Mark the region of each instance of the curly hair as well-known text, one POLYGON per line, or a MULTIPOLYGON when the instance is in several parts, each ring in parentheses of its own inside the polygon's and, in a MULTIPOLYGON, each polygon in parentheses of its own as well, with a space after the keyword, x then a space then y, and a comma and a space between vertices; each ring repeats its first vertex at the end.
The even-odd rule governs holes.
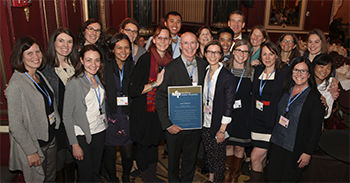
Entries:
MULTIPOLYGON (((84 23, 80 28, 78 32, 77 41, 78 39, 78 41, 77 45, 81 47, 85 47, 84 46, 86 39, 84 33, 86 29, 90 24, 97 23, 99 24, 102 30, 102 24, 97 20, 93 18, 91 18, 84 22, 84 23)), ((101 48, 103 44, 104 39, 104 35, 102 31, 101 29, 101 31, 99 38, 95 44, 97 45, 97 47, 101 48)))

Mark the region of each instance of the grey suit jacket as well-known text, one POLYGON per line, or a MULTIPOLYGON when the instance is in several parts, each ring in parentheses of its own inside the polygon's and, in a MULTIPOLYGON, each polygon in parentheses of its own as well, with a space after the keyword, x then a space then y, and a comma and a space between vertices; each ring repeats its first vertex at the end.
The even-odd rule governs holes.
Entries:
MULTIPOLYGON (((9 129, 10 141, 11 147, 10 152, 9 169, 12 170, 33 171, 30 177, 25 177, 27 182, 44 182, 44 173, 41 166, 35 167, 29 167, 27 156, 37 152, 42 162, 45 158, 38 143, 38 139, 45 141, 48 141, 48 118, 47 120, 45 105, 42 94, 38 91, 34 83, 23 73, 15 71, 10 80, 9 85, 6 90, 8 105, 9 129)), ((56 121, 56 130, 59 126, 60 122, 60 117, 57 110, 57 104, 53 99, 56 121)), ((41 72, 37 71, 37 72, 44 80, 52 92, 52 88, 41 72)))
MULTIPOLYGON (((162 84, 158 87, 156 96, 156 100, 155 105, 158 112, 158 115, 162 125, 162 129, 165 130, 173 124, 169 118, 168 111, 168 86, 191 86, 192 84, 186 68, 181 56, 176 59, 170 62, 165 68, 164 78, 162 84)), ((205 74, 205 69, 208 64, 208 62, 199 57, 196 57, 198 73, 198 85, 203 85, 205 74)))
MULTIPOLYGON (((71 145, 78 143, 78 141, 75 134, 74 125, 76 125, 80 127, 84 133, 86 138, 87 143, 91 143, 91 134, 88 120, 86 115, 87 107, 85 101, 86 96, 90 90, 91 85, 86 77, 84 72, 76 78, 74 77, 67 82, 64 100, 63 113, 63 121, 70 144, 71 145)), ((102 100, 102 111, 106 116, 105 104, 105 100, 102 100)), ((98 82, 101 88, 105 89, 104 88, 98 77, 98 82)))

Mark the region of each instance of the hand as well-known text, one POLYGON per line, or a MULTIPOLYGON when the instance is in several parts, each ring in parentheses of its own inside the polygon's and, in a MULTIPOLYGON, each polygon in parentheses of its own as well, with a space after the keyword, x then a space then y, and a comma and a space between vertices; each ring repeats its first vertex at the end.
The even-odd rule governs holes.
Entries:
POLYGON ((6 84, 4 90, 3 91, 5 99, 7 99, 6 90, 6 89, 8 86, 8 84, 6 84))
POLYGON ((312 156, 305 153, 303 153, 300 157, 298 161, 296 162, 299 163, 299 166, 297 167, 302 168, 308 165, 310 161, 311 157, 312 156))
POLYGON ((256 59, 252 61, 251 64, 252 66, 256 66, 261 64, 261 62, 257 59, 256 59))
POLYGON ((161 85, 163 81, 164 74, 165 70, 165 69, 164 67, 160 73, 158 73, 156 82, 158 87, 160 85, 161 85))
POLYGON ((320 100, 321 98, 321 101, 325 107, 326 108, 328 108, 327 102, 324 96, 322 94, 320 100))
POLYGON ((219 131, 216 133, 217 141, 218 144, 223 142, 225 139, 225 134, 220 133, 220 131, 219 131))
POLYGON ((72 145, 73 155, 75 159, 79 160, 83 160, 83 155, 84 155, 83 151, 77 142, 76 144, 74 144, 72 145))
POLYGON ((35 154, 28 155, 27 157, 29 164, 30 167, 34 166, 35 167, 39 166, 41 165, 41 161, 39 156, 38 153, 33 153, 35 154))
POLYGON ((332 82, 328 90, 330 92, 333 99, 333 100, 337 100, 337 99, 339 96, 340 89, 338 87, 338 80, 334 78, 333 77, 332 82))
POLYGON ((182 131, 183 129, 180 127, 176 125, 172 125, 168 130, 169 133, 172 134, 176 134, 182 131))

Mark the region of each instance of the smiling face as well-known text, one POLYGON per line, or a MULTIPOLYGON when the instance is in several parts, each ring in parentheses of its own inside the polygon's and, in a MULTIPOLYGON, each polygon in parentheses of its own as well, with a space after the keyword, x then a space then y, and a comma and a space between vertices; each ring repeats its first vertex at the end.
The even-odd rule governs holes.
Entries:
POLYGON ((56 38, 55 43, 54 41, 55 46, 55 50, 57 54, 58 57, 66 57, 71 53, 73 45, 73 38, 67 34, 63 33, 60 33, 56 38))
POLYGON ((197 39, 197 38, 193 33, 187 32, 183 34, 182 34, 180 43, 180 47, 182 55, 189 61, 193 61, 194 57, 199 46, 197 39))
POLYGON ((164 23, 165 26, 168 27, 171 32, 171 36, 174 37, 175 37, 178 32, 180 31, 181 27, 181 17, 177 15, 169 15, 168 20, 165 22, 164 23))
POLYGON ((42 62, 42 53, 38 45, 34 43, 30 48, 24 51, 22 55, 22 59, 25 69, 29 71, 29 72, 36 71, 40 66, 42 62))
POLYGON ((207 49, 205 53, 205 56, 209 64, 209 65, 213 66, 218 65, 218 61, 219 62, 222 55, 220 48, 218 45, 210 45, 207 49))
POLYGON ((199 43, 203 46, 205 46, 208 42, 212 40, 213 38, 209 30, 205 28, 203 29, 202 30, 198 38, 199 43))
POLYGON ((270 68, 273 67, 273 68, 275 67, 275 63, 276 61, 277 55, 269 50, 267 46, 264 46, 261 51, 261 55, 262 61, 266 68, 270 68))
POLYGON ((317 34, 313 34, 311 35, 310 35, 307 43, 308 51, 313 55, 317 55, 321 53, 322 45, 322 41, 318 35, 317 34))
POLYGON ((289 52, 293 50, 296 46, 296 44, 295 44, 292 36, 290 35, 286 35, 280 43, 280 44, 282 51, 287 52, 289 52))
POLYGON ((236 35, 238 36, 241 32, 245 25, 245 22, 243 22, 243 16, 238 14, 233 14, 230 16, 230 20, 228 22, 228 26, 232 29, 235 34, 236 35))
POLYGON ((96 51, 89 50, 84 53, 84 58, 80 58, 80 60, 83 65, 86 75, 88 75, 88 77, 91 77, 95 75, 99 69, 100 67, 101 62, 100 59, 100 54, 96 51))
POLYGON ((301 63, 296 64, 293 69, 293 73, 292 78, 295 83, 296 86, 303 86, 308 85, 308 79, 310 76, 307 64, 305 62, 301 62, 301 63), (304 74, 302 73, 304 70, 304 74), (299 71, 296 71, 297 70, 299 71))
POLYGON ((260 47, 261 44, 265 41, 266 41, 266 38, 264 38, 263 33, 258 29, 254 29, 254 30, 251 35, 250 40, 251 43, 253 47, 260 47))
POLYGON ((101 27, 99 23, 93 23, 89 25, 88 25, 84 32, 84 36, 86 40, 84 45, 89 44, 95 44, 98 40, 100 36, 101 32, 101 27))
POLYGON ((238 64, 242 64, 247 60, 249 53, 248 46, 246 45, 240 45, 242 46, 238 46, 234 51, 234 61, 238 63, 238 64))
POLYGON ((113 51, 115 56, 115 58, 118 62, 118 60, 123 62, 127 59, 129 55, 131 50, 130 49, 129 41, 125 39, 123 39, 121 40, 115 44, 113 51))
POLYGON ((125 25, 124 30, 123 28, 121 32, 127 35, 132 43, 135 41, 138 35, 138 30, 137 26, 131 23, 129 23, 125 25))
POLYGON ((171 43, 171 38, 169 34, 169 31, 166 29, 162 29, 159 35, 154 38, 156 39, 152 39, 152 40, 155 45, 157 52, 161 54, 161 53, 165 53, 171 43))
POLYGON ((322 82, 326 77, 328 77, 330 75, 332 68, 332 63, 328 63, 327 65, 316 65, 314 70, 315 74, 316 81, 317 80, 322 82))
POLYGON ((227 32, 224 32, 220 34, 219 41, 222 47, 223 47, 224 55, 227 55, 229 52, 233 41, 232 41, 233 39, 231 34, 227 32))

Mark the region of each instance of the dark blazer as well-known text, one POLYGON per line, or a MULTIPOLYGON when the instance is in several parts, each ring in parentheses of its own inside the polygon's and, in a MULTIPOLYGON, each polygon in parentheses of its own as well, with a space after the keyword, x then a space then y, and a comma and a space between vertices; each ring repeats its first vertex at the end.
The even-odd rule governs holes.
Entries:
MULTIPOLYGON (((265 128, 271 133, 273 129, 276 120, 277 110, 278 103, 283 94, 283 83, 287 73, 289 69, 289 65, 285 65, 282 70, 278 71, 275 71, 275 77, 273 85, 274 90, 271 98, 269 110, 264 112, 269 114, 266 120, 265 128)), ((266 66, 260 65, 255 68, 253 83, 253 85, 251 86, 259 85, 259 77, 264 70, 266 66)), ((248 120, 249 124, 248 124, 250 128, 252 123, 252 118, 255 106, 255 102, 254 97, 260 93, 256 92, 253 88, 252 93, 252 98, 253 96, 251 113, 249 116, 250 119, 248 120)))
POLYGON ((309 93, 304 103, 299 119, 296 136, 295 144, 293 152, 293 159, 290 161, 297 162, 297 161, 303 152, 309 155, 313 155, 317 147, 318 143, 321 133, 322 129, 322 125, 325 112, 325 108, 321 101, 321 94, 316 89, 312 89, 309 93))
MULTIPOLYGON (((187 69, 181 57, 181 56, 174 60, 169 63, 165 68, 164 78, 162 84, 158 88, 156 96, 156 103, 155 103, 162 126, 162 129, 165 130, 173 124, 169 118, 168 111, 168 86, 191 86, 192 83, 188 74, 187 69)), ((197 65, 198 73, 198 85, 203 85, 205 74, 205 69, 208 64, 206 61, 201 58, 196 56, 197 65)))
POLYGON ((213 108, 211 125, 210 130, 210 134, 213 138, 219 130, 221 125, 222 118, 223 116, 230 117, 231 117, 233 109, 233 105, 235 101, 235 91, 237 84, 237 79, 226 68, 222 68, 218 76, 218 77, 215 88, 215 92, 213 102, 213 108))

